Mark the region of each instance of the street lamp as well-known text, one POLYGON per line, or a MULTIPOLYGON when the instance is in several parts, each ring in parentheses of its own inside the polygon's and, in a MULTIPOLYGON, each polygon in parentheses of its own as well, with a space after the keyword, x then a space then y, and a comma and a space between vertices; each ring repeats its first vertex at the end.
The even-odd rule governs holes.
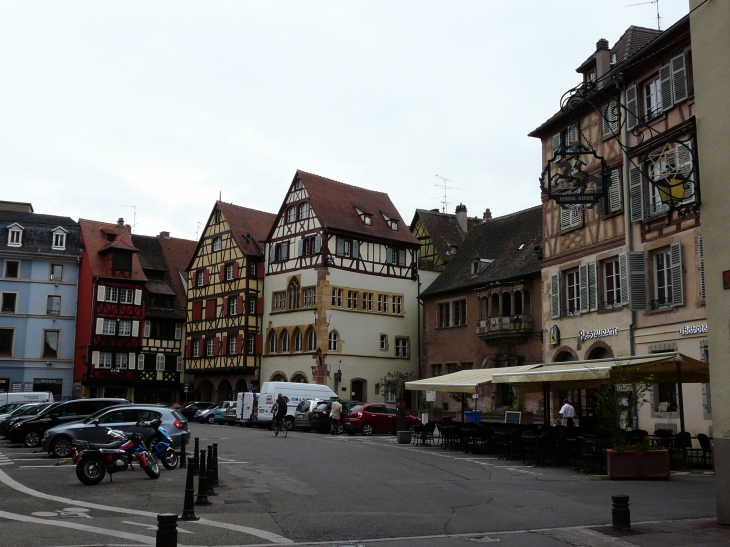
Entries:
POLYGON ((515 316, 513 320, 513 324, 514 328, 517 332, 521 330, 523 325, 523 321, 521 317, 519 316, 515 316))
POLYGON ((340 359, 338 366, 338 370, 334 375, 335 392, 337 392, 340 384, 342 380, 341 361, 340 359))

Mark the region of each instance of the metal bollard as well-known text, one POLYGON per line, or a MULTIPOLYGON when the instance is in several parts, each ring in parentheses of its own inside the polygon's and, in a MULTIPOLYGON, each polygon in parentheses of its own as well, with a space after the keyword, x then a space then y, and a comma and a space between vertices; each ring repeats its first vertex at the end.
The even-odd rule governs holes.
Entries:
POLYGON ((185 447, 186 449, 186 445, 185 436, 183 435, 181 439, 181 444, 180 465, 179 463, 180 468, 187 468, 186 452, 185 447))
POLYGON ((617 495, 612 497, 612 518, 613 530, 620 531, 631 531, 630 518, 629 499, 629 495, 617 495))
POLYGON ((213 443, 213 452, 212 475, 212 482, 213 486, 218 487, 220 486, 218 478, 218 443, 213 443))
POLYGON ((207 497, 207 476, 205 466, 205 451, 201 449, 200 454, 200 467, 198 489, 198 493, 195 505, 211 505, 211 503, 207 497))
POLYGON ((207 450, 207 496, 217 496, 217 494, 214 490, 213 479, 212 464, 213 466, 213 449, 212 445, 208 445, 207 450))
POLYGON ((192 465, 194 469, 194 473, 198 473, 200 469, 200 462, 198 454, 199 454, 199 438, 195 436, 194 443, 194 449, 192 465))
POLYGON ((158 514, 157 517, 158 524, 156 538, 156 547, 177 547, 177 514, 166 513, 164 514, 158 514))
POLYGON ((199 517, 196 516, 194 510, 195 501, 194 496, 195 495, 194 488, 194 472, 192 466, 188 466, 187 469, 186 485, 185 490, 184 506, 181 520, 186 521, 190 521, 199 520, 199 517))

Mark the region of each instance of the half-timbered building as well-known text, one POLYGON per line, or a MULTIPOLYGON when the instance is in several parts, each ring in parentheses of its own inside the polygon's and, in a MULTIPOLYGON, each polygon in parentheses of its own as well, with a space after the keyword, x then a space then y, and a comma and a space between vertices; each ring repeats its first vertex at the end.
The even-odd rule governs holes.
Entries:
MULTIPOLYGON (((543 194, 543 320, 552 330, 544 345, 545 362, 625 357, 677 350, 696 359, 707 358, 703 262, 699 209, 700 199, 696 149, 689 16, 664 31, 631 26, 611 49, 606 39, 599 40, 595 51, 577 70, 587 85, 573 97, 575 108, 562 110, 529 134, 542 140, 543 164, 555 159, 566 146, 587 146, 605 160, 610 171, 606 196, 593 207, 562 207, 543 194), (669 210, 655 181, 680 180, 684 199, 672 194, 679 203, 678 210, 669 210)), ((642 429, 677 428, 678 384, 656 384, 651 402, 640 409, 637 422, 642 429)), ((686 429, 702 433, 709 427, 710 405, 707 386, 686 383, 684 389, 686 429)), ((553 394, 553 410, 566 395, 572 401, 584 426, 598 421, 588 390, 553 394)), ((590 176, 599 175, 599 162, 567 167, 590 176)))
POLYGON ((417 262, 419 243, 411 233, 387 194, 345 184, 297 170, 267 239, 265 301, 265 334, 262 379, 326 383, 343 397, 366 401, 387 395, 380 390, 380 380, 390 372, 417 372, 418 337, 417 262))
POLYGON ((261 363, 264 267, 263 244, 275 218, 272 214, 217 201, 208 220, 187 268, 187 275, 186 374, 194 383, 195 397, 208 401, 231 399, 236 392, 258 389, 261 363))
POLYGON ((84 397, 123 397, 133 400, 136 381, 137 364, 142 346, 141 324, 144 319, 145 305, 143 299, 144 286, 147 280, 139 260, 138 251, 131 240, 131 228, 121 219, 115 224, 79 219, 83 250, 81 258, 78 294, 75 364, 74 393, 84 397))

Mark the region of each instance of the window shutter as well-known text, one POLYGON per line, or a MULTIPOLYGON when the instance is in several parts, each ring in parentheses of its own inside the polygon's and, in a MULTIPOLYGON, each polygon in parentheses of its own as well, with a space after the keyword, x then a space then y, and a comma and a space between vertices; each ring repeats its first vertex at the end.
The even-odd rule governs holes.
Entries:
POLYGON ((144 338, 148 338, 150 337, 151 327, 151 321, 149 320, 145 320, 144 323, 144 329, 143 334, 144 338))
POLYGON ((642 221, 644 218, 643 181, 641 166, 631 166, 629 174, 630 205, 631 219, 632 222, 642 221))
POLYGON ((96 323, 96 334, 101 334, 103 333, 104 319, 102 318, 97 318, 96 323))
POLYGON ((238 294, 237 299, 237 314, 240 315, 245 315, 245 312, 243 302, 243 296, 238 294))
POLYGON ((182 324, 180 323, 176 323, 175 326, 175 338, 176 340, 180 340, 181 339, 182 329, 182 324))
POLYGON ((105 291, 106 287, 100 284, 97 288, 97 302, 105 302, 105 291))
POLYGON ((552 142, 553 160, 557 160, 561 158, 557 155, 557 153, 560 147, 561 142, 560 144, 561 136, 559 132, 552 137, 552 142))
POLYGON ((386 263, 390 264, 392 261, 392 255, 393 251, 390 247, 386 248, 386 263))
POLYGON ((269 262, 272 263, 275 261, 275 252, 276 246, 272 243, 269 248, 269 262))
POLYGON ((560 207, 560 227, 561 231, 567 231, 570 227, 570 209, 566 208, 560 207))
POLYGON ((238 354, 242 354, 245 350, 243 346, 243 335, 239 334, 236 337, 236 350, 238 354))
POLYGON ((699 262, 700 278, 700 292, 701 300, 704 301, 706 300, 705 268, 704 261, 703 239, 702 236, 697 237, 698 253, 699 262))
POLYGON ((234 262, 233 265, 233 273, 234 279, 238 279, 239 275, 239 266, 238 262, 234 262))
POLYGON ((298 243, 298 256, 301 257, 303 252, 303 239, 300 239, 298 243))
POLYGON ((220 355, 226 355, 228 347, 227 346, 228 340, 228 336, 224 334, 221 338, 220 355))
POLYGON ((602 107, 602 133, 603 137, 607 137, 611 135, 610 119, 609 116, 611 115, 609 111, 610 109, 610 104, 607 104, 602 107))
POLYGON ((99 364, 100 356, 100 352, 98 351, 93 351, 92 354, 92 361, 91 363, 93 368, 98 368, 99 364))
POLYGON ((359 258, 359 242, 357 241, 353 241, 352 254, 352 258, 356 258, 355 259, 359 258))
POLYGON ((318 234, 315 238, 315 254, 319 253, 321 251, 322 239, 321 235, 318 234))
POLYGON ((671 60, 672 77, 673 97, 674 103, 676 104, 685 100, 688 98, 688 89, 685 64, 685 55, 682 53, 671 60))
POLYGON ((261 334, 256 334, 255 337, 255 354, 260 356, 263 352, 263 335, 261 334))
POLYGON ((589 311, 598 311, 598 298, 597 275, 597 262, 592 262, 587 264, 588 278, 588 305, 589 311))
POLYGON ((580 302, 580 313, 587 313, 589 310, 589 289, 588 268, 588 264, 583 264, 579 266, 580 302))
POLYGON ((661 93, 662 97, 662 110, 665 111, 669 110, 673 106, 672 87, 672 70, 671 65, 666 65, 661 68, 659 72, 661 93))
POLYGON ((134 304, 137 305, 141 305, 142 301, 142 290, 135 290, 134 300, 134 304))
POLYGON ((256 264, 256 275, 257 279, 263 279, 265 274, 265 264, 262 262, 260 262, 256 264))
POLYGON ((222 301, 222 306, 221 315, 224 317, 228 315, 228 298, 223 296, 222 301))
POLYGON ((159 371, 164 371, 165 369, 165 364, 164 355, 160 354, 157 354, 155 359, 156 365, 156 370, 159 371), (162 359, 159 358, 162 357, 162 359))
POLYGON ((552 318, 560 318, 560 273, 556 272, 551 275, 551 306, 552 318))
POLYGON ((128 363, 128 369, 130 370, 134 370, 136 369, 137 361, 136 354, 132 353, 129 354, 128 363))
POLYGON ((214 337, 213 352, 213 356, 218 356, 219 344, 219 339, 218 337, 214 337))
POLYGON ((621 190, 619 172, 618 168, 611 171, 610 178, 610 184, 608 188, 608 205, 607 210, 611 213, 616 212, 621 210, 621 190))
POLYGON ((225 264, 221 264, 219 270, 219 280, 220 282, 224 282, 225 278, 225 264))
POLYGON ((282 261, 287 261, 289 258, 289 242, 287 241, 288 242, 283 242, 281 246, 281 257, 282 261))
POLYGON ((139 321, 132 321, 131 336, 134 337, 138 337, 139 333, 139 321))
POLYGON ((681 242, 675 242, 670 245, 671 268, 672 284, 672 304, 675 306, 680 306, 684 304, 683 278, 682 271, 681 246, 681 242))
POLYGON ((263 314, 264 310, 264 301, 263 297, 259 297, 257 298, 256 309, 256 313, 260 315, 263 314))
POLYGON ((574 142, 578 142, 579 138, 578 131, 578 127, 575 122, 568 127, 567 132, 567 141, 564 145, 569 146, 574 142))
POLYGON ((637 89, 635 85, 627 88, 625 97, 627 114, 627 128, 630 130, 634 128, 638 125, 638 112, 637 89))
POLYGON ((604 204, 608 205, 608 198, 600 198, 596 203, 595 207, 596 213, 597 215, 601 215, 602 216, 606 214, 606 207, 604 204))
POLYGON ((190 339, 188 339, 186 343, 187 348, 186 351, 187 358, 191 358, 192 356, 192 340, 190 339))
POLYGON ((619 274, 620 288, 621 304, 625 305, 629 303, 629 288, 628 265, 628 259, 627 252, 623 252, 619 254, 619 274))
POLYGON ((336 244, 336 254, 340 256, 344 255, 344 242, 343 240, 338 238, 336 244))
POLYGON ((633 311, 644 311, 649 310, 647 268, 645 254, 641 251, 632 251, 628 253, 629 279, 629 287, 630 309, 633 311))
POLYGON ((177 356, 176 363, 176 368, 177 372, 182 372, 183 370, 183 366, 184 360, 182 356, 177 356))
POLYGON ((206 268, 204 271, 204 285, 207 286, 208 286, 210 282, 209 275, 209 270, 206 268))

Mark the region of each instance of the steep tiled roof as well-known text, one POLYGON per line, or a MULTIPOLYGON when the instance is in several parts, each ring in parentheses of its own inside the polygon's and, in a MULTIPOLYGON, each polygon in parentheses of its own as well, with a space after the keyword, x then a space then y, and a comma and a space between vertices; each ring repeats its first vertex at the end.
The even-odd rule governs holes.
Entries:
POLYGON ((370 238, 377 238, 397 241, 403 244, 416 246, 420 244, 411 233, 387 194, 346 184, 298 170, 293 180, 301 180, 310 200, 312 210, 326 229, 361 234, 370 238), (355 208, 372 216, 372 225, 366 226, 355 208), (382 215, 399 221, 398 231, 393 231, 382 215))
MULTIPOLYGON (((459 247, 462 243, 466 235, 461 229, 457 221, 455 214, 441 213, 437 211, 418 209, 417 210, 411 223, 411 230, 413 230, 419 217, 423 223, 434 245, 437 252, 444 263, 447 263, 455 256, 450 253, 451 246, 459 247)), ((481 221, 477 218, 467 218, 467 229, 470 230, 481 221)))
POLYGON ((81 239, 79 225, 69 217, 56 216, 7 210, 0 210, 0 246, 4 253, 15 254, 25 254, 29 253, 52 256, 73 256, 77 257, 81 255, 81 239), (23 227, 22 246, 18 247, 7 246, 9 234, 7 227, 16 223, 23 227), (61 250, 52 248, 53 237, 52 230, 59 226, 66 230, 65 249, 61 250))
POLYGON ((455 256, 440 276, 424 291, 423 296, 430 296, 441 293, 479 287, 491 282, 512 279, 539 273, 541 266, 533 247, 542 241, 542 206, 537 206, 529 209, 483 222, 470 230, 455 256), (481 272, 475 275, 471 273, 472 262, 476 257, 494 261, 484 267, 484 263, 480 264, 481 272))
POLYGON ((132 253, 132 280, 146 280, 136 249, 131 240, 130 228, 127 224, 123 229, 114 224, 84 219, 80 219, 79 224, 81 228, 84 250, 87 256, 93 277, 111 277, 111 272, 104 258, 102 251, 111 247, 110 243, 107 238, 107 234, 115 234, 119 243, 118 247, 128 251, 134 249, 132 253))
POLYGON ((132 242, 139 251, 139 258, 141 266, 145 270, 151 270, 164 271, 167 269, 162 252, 162 249, 156 237, 133 234, 132 237, 132 242))
POLYGON ((183 305, 184 309, 187 305, 187 295, 185 286, 183 284, 182 278, 187 279, 186 269, 196 249, 198 242, 191 240, 177 238, 158 236, 157 238, 161 247, 171 282, 177 295, 178 299, 183 305))
POLYGON ((228 224, 239 247, 245 255, 261 255, 264 247, 263 243, 266 239, 275 221, 276 215, 220 201, 216 203, 228 224), (247 244, 245 236, 250 233, 250 237, 247 244))
MULTIPOLYGON (((624 61, 654 40, 657 36, 661 35, 664 31, 648 28, 631 25, 616 42, 609 52, 616 55, 616 64, 620 63, 624 61)), ((575 70, 578 72, 583 72, 585 67, 590 64, 595 58, 595 51, 575 70)))

